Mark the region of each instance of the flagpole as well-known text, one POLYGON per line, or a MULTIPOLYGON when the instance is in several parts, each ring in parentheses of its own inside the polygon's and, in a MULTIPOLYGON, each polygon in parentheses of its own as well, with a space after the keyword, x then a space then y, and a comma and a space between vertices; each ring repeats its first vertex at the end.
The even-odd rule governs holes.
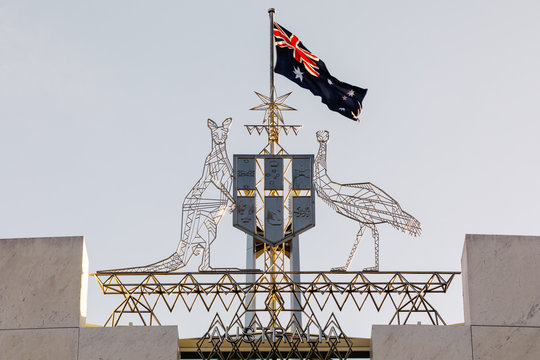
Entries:
POLYGON ((268 11, 270 19, 270 99, 273 104, 275 100, 275 93, 274 76, 275 78, 274 69, 274 52, 275 47, 273 31, 274 23, 274 17, 275 9, 271 7, 268 11))
MULTIPOLYGON (((268 9, 270 21, 270 107, 269 130, 270 154, 276 154, 276 144, 278 141, 278 135, 276 119, 275 96, 274 73, 274 46, 275 48, 273 31, 274 23, 274 17, 275 9, 273 8, 268 9)), ((274 297, 270 303, 271 314, 272 312, 271 326, 273 329, 276 325, 274 319, 277 309, 277 304, 274 297)), ((277 258, 275 250, 273 249, 269 253, 271 263, 269 268, 271 271, 275 271, 277 258)), ((277 278, 275 274, 270 275, 272 283, 276 283, 277 278)), ((275 247, 276 250, 279 247, 275 247)))
POLYGON ((277 154, 277 145, 279 141, 279 133, 277 115, 277 111, 275 101, 274 67, 274 47, 275 47, 273 31, 274 23, 274 17, 275 9, 271 7, 268 11, 270 20, 270 97, 270 101, 268 111, 268 120, 269 150, 270 154, 277 154))

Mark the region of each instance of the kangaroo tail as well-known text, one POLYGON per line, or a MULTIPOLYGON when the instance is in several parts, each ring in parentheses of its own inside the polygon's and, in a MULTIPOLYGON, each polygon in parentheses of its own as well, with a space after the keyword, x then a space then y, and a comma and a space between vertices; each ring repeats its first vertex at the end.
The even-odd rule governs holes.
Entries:
POLYGON ((177 251, 167 258, 157 262, 144 266, 125 268, 106 270, 97 271, 97 273, 127 273, 166 272, 170 272, 179 269, 185 265, 177 251))

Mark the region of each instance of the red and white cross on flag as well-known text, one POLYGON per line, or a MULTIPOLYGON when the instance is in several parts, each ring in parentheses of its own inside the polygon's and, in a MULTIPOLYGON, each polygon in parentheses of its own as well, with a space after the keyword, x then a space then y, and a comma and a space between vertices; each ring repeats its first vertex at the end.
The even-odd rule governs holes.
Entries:
POLYGON ((312 75, 319 78, 319 73, 315 70, 319 68, 314 61, 319 61, 318 57, 311 53, 306 49, 302 48, 300 40, 294 35, 283 29, 275 22, 274 23, 273 33, 275 40, 275 45, 279 47, 293 49, 293 56, 295 60, 303 64, 306 70, 312 75))

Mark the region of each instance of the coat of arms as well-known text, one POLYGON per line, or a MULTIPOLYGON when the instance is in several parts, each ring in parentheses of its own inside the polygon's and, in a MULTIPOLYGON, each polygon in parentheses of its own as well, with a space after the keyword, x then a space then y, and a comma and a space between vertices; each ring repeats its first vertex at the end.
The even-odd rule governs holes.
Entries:
POLYGON ((233 195, 236 203, 236 207, 233 216, 233 225, 251 236, 272 246, 276 246, 293 238, 302 232, 312 228, 315 224, 314 209, 313 166, 314 159, 313 155, 258 155, 234 155, 233 165, 234 171, 233 195))

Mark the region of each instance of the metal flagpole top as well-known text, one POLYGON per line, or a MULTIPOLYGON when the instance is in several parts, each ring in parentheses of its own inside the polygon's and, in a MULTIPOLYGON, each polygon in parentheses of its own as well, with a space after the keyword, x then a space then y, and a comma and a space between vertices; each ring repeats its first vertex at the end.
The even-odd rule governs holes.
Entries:
POLYGON ((274 49, 275 45, 273 31, 274 16, 275 10, 274 8, 270 8, 268 11, 270 19, 270 97, 272 104, 275 99, 275 89, 274 60, 274 49))
POLYGON ((270 37, 269 46, 269 50, 270 92, 269 97, 256 92, 257 96, 264 102, 250 110, 266 110, 265 118, 262 125, 245 125, 250 135, 255 131, 260 135, 265 131, 268 136, 268 143, 261 153, 274 155, 287 153, 283 147, 279 144, 279 133, 284 132, 286 136, 292 131, 296 136, 301 128, 301 125, 285 125, 281 113, 284 110, 297 110, 283 103, 291 93, 276 97, 275 84, 275 74, 274 70, 275 56, 274 20, 275 8, 269 8, 268 11, 270 21, 269 32, 270 37))

